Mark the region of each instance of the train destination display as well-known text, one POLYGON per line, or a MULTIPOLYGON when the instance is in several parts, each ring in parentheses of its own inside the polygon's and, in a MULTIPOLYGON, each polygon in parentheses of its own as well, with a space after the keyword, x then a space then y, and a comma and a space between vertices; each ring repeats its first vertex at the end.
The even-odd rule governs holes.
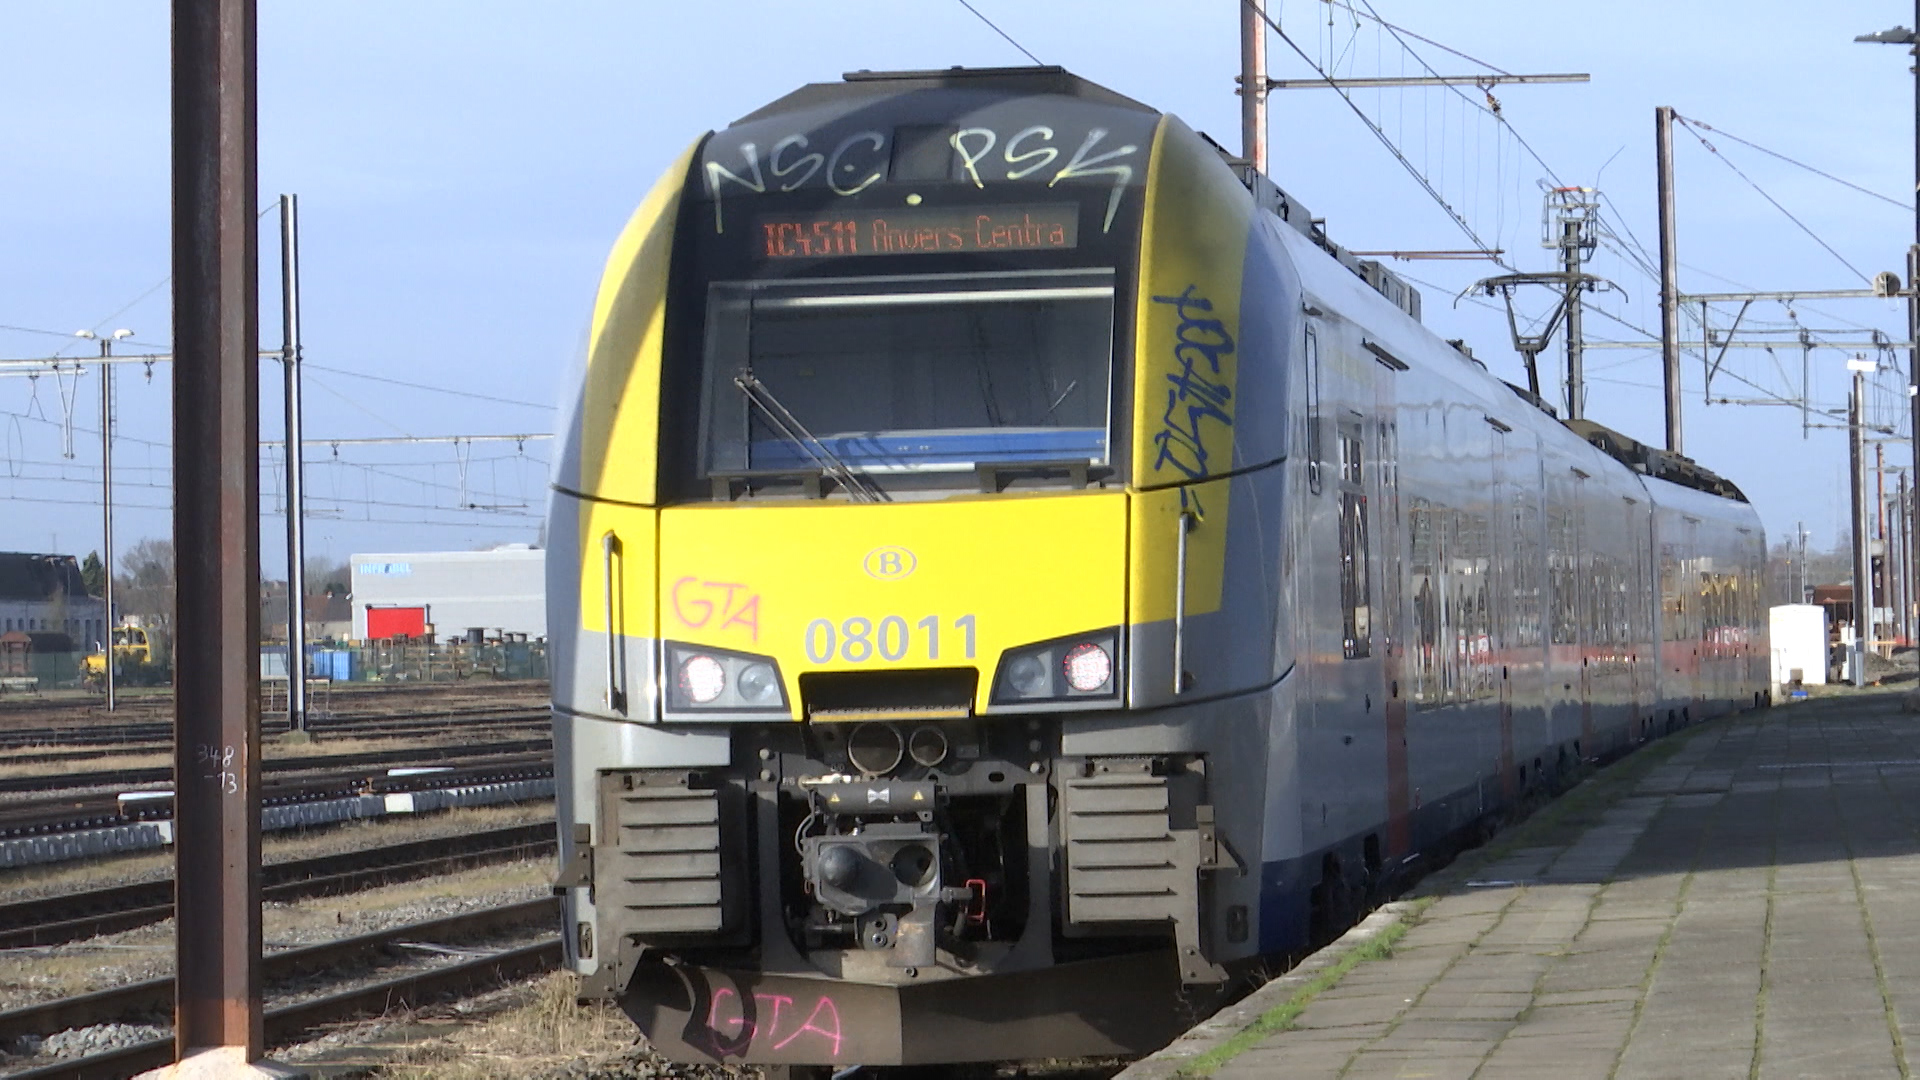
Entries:
POLYGON ((1078 207, 1074 204, 946 208, 911 208, 891 211, 855 210, 808 215, 762 217, 758 220, 760 257, 769 260, 873 255, 1064 250, 1077 247, 1078 207))

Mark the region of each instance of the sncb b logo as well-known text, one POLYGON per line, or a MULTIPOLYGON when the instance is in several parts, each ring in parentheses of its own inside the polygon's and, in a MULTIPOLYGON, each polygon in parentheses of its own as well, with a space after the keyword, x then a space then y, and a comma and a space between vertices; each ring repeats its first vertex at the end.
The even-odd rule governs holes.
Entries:
POLYGON ((917 560, 912 552, 904 548, 889 546, 875 549, 867 554, 863 563, 864 572, 877 579, 888 580, 903 578, 913 573, 917 566, 917 560))

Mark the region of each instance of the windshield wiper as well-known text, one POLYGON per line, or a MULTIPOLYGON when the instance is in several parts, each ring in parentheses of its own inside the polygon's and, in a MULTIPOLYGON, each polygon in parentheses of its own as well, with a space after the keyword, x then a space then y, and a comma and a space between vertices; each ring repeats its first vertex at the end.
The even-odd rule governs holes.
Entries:
POLYGON ((856 501, 877 503, 890 500, 876 488, 857 476, 849 466, 823 442, 806 429, 766 386, 748 371, 734 377, 733 383, 753 405, 759 409, 775 432, 796 447, 827 475, 831 476, 847 489, 850 498, 856 501))
POLYGON ((1067 387, 1051 404, 1041 418, 1044 421, 1051 418, 1053 414, 1059 407, 1079 386, 1079 380, 1072 380, 1067 387))

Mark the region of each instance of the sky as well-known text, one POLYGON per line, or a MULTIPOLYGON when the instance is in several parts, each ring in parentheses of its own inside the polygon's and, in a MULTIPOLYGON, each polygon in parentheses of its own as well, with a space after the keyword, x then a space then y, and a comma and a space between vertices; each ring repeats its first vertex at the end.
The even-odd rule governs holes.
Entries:
MULTIPOLYGON (((262 0, 259 16, 260 207, 299 194, 309 554, 331 557, 539 542, 554 405, 581 350, 602 260, 626 218, 670 161, 700 136, 801 85, 853 70, 1015 65, 1028 58, 958 0, 496 3, 482 0, 317 4, 262 0), (326 440, 502 435, 491 442, 333 445, 326 440)), ((1591 73, 1590 84, 1496 86, 1497 120, 1476 88, 1354 92, 1351 107, 1326 88, 1276 91, 1269 130, 1272 175, 1351 250, 1438 250, 1477 246, 1409 173, 1411 167, 1515 270, 1547 270, 1554 255, 1540 247, 1542 185, 1599 187, 1609 234, 1589 269, 1616 284, 1585 318, 1589 344, 1657 337, 1657 284, 1626 252, 1657 253, 1653 114, 1663 104, 1698 122, 1674 133, 1682 292, 1858 288, 1878 270, 1902 270, 1914 215, 1737 142, 1738 137, 1901 203, 1913 202, 1913 82, 1906 48, 1852 42, 1911 16, 1900 4, 1621 0, 1602 9, 1514 0, 1370 0, 1380 19, 1510 73, 1591 73)), ((95 355, 74 330, 134 330, 117 354, 165 353, 170 342, 168 12, 159 0, 75 0, 58 4, 0 3, 0 359, 95 355)), ((1815 348, 1808 357, 1814 413, 1801 414, 1799 326, 1823 343, 1904 338, 1904 303, 1869 299, 1754 304, 1744 322, 1788 343, 1773 351, 1731 349, 1705 403, 1700 355, 1684 357, 1686 451, 1745 489, 1776 539, 1804 525, 1820 547, 1844 530, 1846 439, 1826 410, 1845 405, 1847 348, 1815 348)), ((1232 3, 972 0, 972 6, 1032 54, 1165 111, 1237 148, 1237 7, 1232 3)), ((0 374, 0 549, 85 553, 100 546, 99 380, 93 373, 0 374)), ((1273 77, 1341 76, 1484 73, 1485 66, 1379 27, 1360 1, 1269 0, 1287 40, 1269 35, 1273 77)), ((170 380, 164 364, 116 366, 115 546, 168 534, 170 380)), ((1423 291, 1424 321, 1443 337, 1465 339, 1498 376, 1525 381, 1501 308, 1460 292, 1504 268, 1483 261, 1392 262, 1423 291)), ((1656 445, 1664 439, 1657 350, 1590 349, 1587 416, 1656 445)), ((261 346, 280 347, 278 220, 262 216, 261 346)), ((278 450, 264 456, 262 550, 269 577, 285 560, 278 450)), ((262 438, 281 437, 280 369, 262 364, 262 438)), ((1904 411, 1904 353, 1869 403, 1890 421, 1904 411)), ((1550 307, 1538 291, 1519 297, 1523 320, 1550 307)), ((1889 465, 1912 462, 1905 441, 1887 444, 1889 465)), ((1557 342, 1543 357, 1550 385, 1561 363, 1557 342)), ((1718 305, 1710 318, 1724 329, 1739 306, 1718 305)))

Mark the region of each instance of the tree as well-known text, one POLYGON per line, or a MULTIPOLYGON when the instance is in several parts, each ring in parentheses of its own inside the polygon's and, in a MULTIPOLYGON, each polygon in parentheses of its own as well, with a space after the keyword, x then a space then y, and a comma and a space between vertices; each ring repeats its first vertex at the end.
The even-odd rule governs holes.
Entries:
POLYGON ((103 596, 105 591, 106 574, 98 552, 88 552, 83 561, 80 570, 83 583, 88 595, 96 597, 103 596))
POLYGON ((348 561, 327 556, 308 556, 304 566, 306 594, 346 595, 350 592, 351 575, 348 561))
POLYGON ((122 613, 140 616, 161 631, 170 633, 175 609, 175 593, 177 577, 175 554, 172 542, 166 539, 143 539, 131 547, 121 558, 121 574, 116 578, 118 607, 122 613))

